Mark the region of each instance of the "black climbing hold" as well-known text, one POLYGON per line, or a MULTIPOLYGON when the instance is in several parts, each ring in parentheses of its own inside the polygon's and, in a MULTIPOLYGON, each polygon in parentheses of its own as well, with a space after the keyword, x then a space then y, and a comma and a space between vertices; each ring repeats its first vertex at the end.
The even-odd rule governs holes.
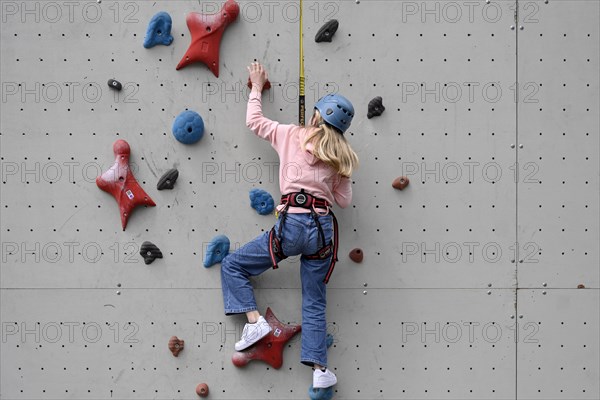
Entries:
POLYGON ((378 96, 377 96, 370 101, 368 105, 368 112, 367 116, 369 119, 375 116, 379 116, 384 112, 385 108, 382 103, 382 97, 378 96))
POLYGON ((338 20, 334 19, 329 21, 322 26, 317 33, 315 37, 315 42, 319 43, 320 42, 331 42, 333 37, 337 30, 339 26, 338 20))
POLYGON ((118 81, 114 79, 109 79, 108 82, 108 86, 115 90, 120 91, 122 88, 122 84, 118 81))
POLYGON ((157 258, 164 258, 160 250, 157 246, 152 243, 148 241, 144 241, 142 245, 140 250, 140 254, 144 259, 145 264, 150 264, 157 258))
POLYGON ((162 175, 157 184, 157 189, 160 190, 167 189, 171 189, 173 188, 178 177, 178 170, 176 169, 170 169, 162 175))

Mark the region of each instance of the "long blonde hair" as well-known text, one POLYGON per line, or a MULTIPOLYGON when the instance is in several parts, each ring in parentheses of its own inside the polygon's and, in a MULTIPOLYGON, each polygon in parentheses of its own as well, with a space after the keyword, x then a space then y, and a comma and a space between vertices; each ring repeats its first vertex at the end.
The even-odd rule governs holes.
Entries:
POLYGON ((318 129, 308 136, 302 144, 302 150, 305 151, 307 143, 312 143, 314 147, 312 154, 317 158, 333 168, 341 175, 350 178, 354 169, 358 167, 359 163, 358 157, 344 136, 334 128, 323 120, 318 110, 315 110, 314 114, 311 120, 314 126, 318 126, 318 129))

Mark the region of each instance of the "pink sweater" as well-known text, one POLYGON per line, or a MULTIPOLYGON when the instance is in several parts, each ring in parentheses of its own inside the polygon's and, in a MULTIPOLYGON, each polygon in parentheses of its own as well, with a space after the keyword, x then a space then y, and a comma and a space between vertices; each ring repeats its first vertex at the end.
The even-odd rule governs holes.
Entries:
MULTIPOLYGON (((272 147, 277 151, 280 160, 279 175, 280 189, 282 194, 287 194, 293 192, 298 192, 302 189, 317 197, 325 199, 331 204, 336 203, 344 209, 352 202, 352 188, 350 179, 340 175, 332 168, 312 155, 310 151, 313 147, 311 143, 307 144, 307 151, 302 151, 301 144, 314 128, 308 128, 295 125, 285 125, 267 118, 262 114, 261 93, 257 87, 253 86, 249 98, 247 109, 246 124, 256 135, 270 142, 272 147)), ((295 207, 289 207, 289 213, 311 212, 306 209, 295 207)), ((280 211, 281 205, 276 208, 280 211)), ((279 199, 275 199, 277 203, 279 199)))

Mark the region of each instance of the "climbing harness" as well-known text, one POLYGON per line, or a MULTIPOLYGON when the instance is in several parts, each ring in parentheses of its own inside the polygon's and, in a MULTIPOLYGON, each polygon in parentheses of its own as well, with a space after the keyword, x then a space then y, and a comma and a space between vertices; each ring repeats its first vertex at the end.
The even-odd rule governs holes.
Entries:
POLYGON ((282 229, 287 213, 288 207, 299 207, 311 210, 311 214, 319 230, 319 235, 322 247, 316 253, 309 255, 302 255, 303 258, 311 260, 322 260, 331 257, 330 266, 323 282, 327 284, 333 271, 335 264, 338 260, 337 256, 338 250, 338 225, 337 220, 334 214, 330 209, 330 204, 325 200, 313 196, 301 189, 301 191, 287 194, 281 197, 281 203, 285 207, 280 211, 281 217, 278 232, 276 232, 274 225, 269 234, 269 250, 274 270, 278 268, 276 257, 282 260, 288 257, 282 251, 282 229), (326 209, 332 215, 334 228, 332 241, 328 244, 325 243, 325 236, 318 217, 325 214, 319 214, 316 210, 317 208, 326 209))

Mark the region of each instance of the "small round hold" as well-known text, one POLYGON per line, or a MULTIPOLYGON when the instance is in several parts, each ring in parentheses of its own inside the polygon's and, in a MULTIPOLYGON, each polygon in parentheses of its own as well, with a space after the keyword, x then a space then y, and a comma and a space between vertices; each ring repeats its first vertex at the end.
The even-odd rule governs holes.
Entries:
POLYGON ((395 179, 392 184, 392 187, 398 190, 402 190, 408 186, 409 182, 409 181, 408 177, 404 176, 400 176, 395 179))
POLYGON ((113 89, 119 91, 122 89, 122 84, 118 81, 114 79, 109 79, 108 82, 108 86, 113 89))
POLYGON ((542 285, 543 287, 547 287, 547 283, 545 281, 542 285))
POLYGON ((118 282, 117 287, 121 287, 121 283, 119 283, 118 282))
POLYGON ((520 314, 519 317, 521 320, 523 318, 523 314, 520 314))
POLYGON ((367 292, 365 289, 363 292, 363 295, 366 295, 367 293, 367 292))
POLYGON ((544 290, 542 293, 544 295, 548 294, 546 293, 548 292, 544 290))
POLYGON ((196 390, 197 395, 201 397, 207 397, 209 393, 209 389, 207 384, 205 383, 201 383, 197 385, 196 390))
POLYGON ((492 287, 492 283, 488 283, 488 287, 492 287))
POLYGON ((364 284, 363 282, 363 286, 366 287, 369 285, 365 282, 364 284))
POLYGON ((514 315, 510 315, 510 318, 513 319, 516 317, 514 315))
POLYGON ((577 288, 580 289, 584 289, 585 287, 585 285, 583 284, 578 284, 577 288))
POLYGON ((357 263, 361 263, 363 260, 364 255, 361 249, 359 248, 354 248, 349 254, 349 256, 351 260, 357 263))
POLYGON ((360 0, 355 0, 356 5, 357 4, 360 4, 360 0))
POLYGON ((102 3, 102 0, 97 0, 98 5, 99 4, 102 3))
POLYGON ((119 295, 121 294, 121 291, 116 291, 116 294, 119 295))
POLYGON ((490 290, 488 290, 487 293, 489 295, 491 295, 492 291, 490 290))

